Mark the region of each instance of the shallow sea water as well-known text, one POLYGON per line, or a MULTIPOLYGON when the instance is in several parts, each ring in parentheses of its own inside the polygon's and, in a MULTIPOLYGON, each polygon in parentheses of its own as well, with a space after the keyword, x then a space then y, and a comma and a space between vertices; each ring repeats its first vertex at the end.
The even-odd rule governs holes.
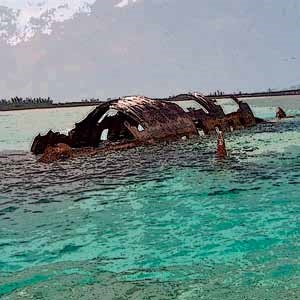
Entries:
MULTIPOLYGON (((37 164, 35 158, 28 151, 31 140, 39 128, 71 129, 73 123, 83 117, 90 108, 0 113, 0 298, 7 299, 300 299, 300 117, 225 135, 230 158, 219 162, 215 157, 216 137, 206 137, 157 145, 47 165, 37 164)), ((300 98, 279 99, 248 100, 258 117, 272 118, 279 102, 290 113, 300 113, 300 98)))

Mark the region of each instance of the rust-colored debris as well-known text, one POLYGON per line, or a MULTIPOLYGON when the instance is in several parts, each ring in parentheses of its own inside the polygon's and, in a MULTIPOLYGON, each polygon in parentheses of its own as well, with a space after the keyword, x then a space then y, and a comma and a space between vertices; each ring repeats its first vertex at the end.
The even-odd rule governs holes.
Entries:
POLYGON ((285 111, 280 107, 277 107, 276 113, 276 117, 278 120, 285 119, 293 118, 296 116, 291 115, 287 115, 285 111))
POLYGON ((118 143, 105 146, 107 147, 99 148, 88 147, 80 148, 71 148, 69 145, 60 143, 54 146, 47 146, 46 150, 41 156, 38 161, 44 163, 50 163, 59 160, 65 160, 69 158, 74 158, 84 156, 92 156, 104 153, 116 151, 126 150, 137 147, 143 145, 136 141, 125 143, 118 144, 118 143))
POLYGON ((284 110, 280 107, 278 107, 276 113, 276 118, 278 119, 282 119, 287 117, 287 116, 284 110))
POLYGON ((63 143, 59 143, 56 145, 52 146, 48 145, 43 154, 39 160, 39 162, 48 163, 58 160, 64 160, 73 157, 73 153, 72 148, 68 145, 63 143))
POLYGON ((142 96, 135 96, 125 97, 105 102, 96 107, 84 120, 75 124, 75 128, 66 135, 50 131, 44 136, 38 135, 34 140, 31 150, 34 154, 42 154, 41 162, 50 162, 59 159, 114 150, 118 150, 169 140, 183 138, 190 138, 198 135, 215 133, 217 129, 221 131, 231 131, 256 125, 259 121, 254 116, 249 106, 236 98, 232 98, 238 106, 238 111, 226 115, 221 106, 209 99, 199 94, 183 94, 165 99, 153 99, 142 96), (63 146, 55 146, 58 144, 64 144, 69 146, 72 150, 63 146))
POLYGON ((217 155, 218 159, 225 159, 227 157, 227 153, 225 141, 223 132, 222 131, 218 131, 217 149, 217 155))

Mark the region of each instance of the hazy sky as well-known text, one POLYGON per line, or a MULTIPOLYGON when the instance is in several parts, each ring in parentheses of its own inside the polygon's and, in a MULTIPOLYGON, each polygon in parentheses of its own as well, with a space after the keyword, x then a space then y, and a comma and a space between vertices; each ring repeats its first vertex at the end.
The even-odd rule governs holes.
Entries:
MULTIPOLYGON (((17 91, 29 94, 33 94, 46 92, 51 95, 66 97, 87 96, 108 97, 134 93, 163 96, 182 91, 200 90, 205 92, 221 89, 228 91, 239 90, 260 90, 269 88, 283 88, 300 83, 300 0, 150 0, 116 0, 80 1, 60 0, 50 1, 0 0, 1 5, 22 9, 23 15, 21 28, 26 28, 30 22, 30 14, 35 17, 39 17, 38 9, 45 11, 45 7, 56 7, 68 3, 69 11, 62 11, 57 20, 64 21, 59 30, 53 30, 52 35, 30 39, 13 47, 14 56, 19 64, 23 63, 22 53, 32 47, 32 52, 36 51, 36 43, 39 43, 39 50, 43 49, 43 54, 26 63, 27 73, 24 73, 20 64, 7 76, 2 74, 0 78, 0 87, 7 94, 17 91), (89 16, 74 16, 85 1, 93 5, 89 16), (57 58, 60 64, 54 62, 55 55, 54 44, 59 45, 60 54, 72 51, 72 55, 57 58), (66 82, 65 86, 54 82, 53 77, 66 82), (28 8, 27 2, 31 3, 34 7, 28 8), (39 73, 40 68, 47 70, 39 73), (71 17, 73 21, 65 21, 71 17), (49 75, 52 81, 48 83, 49 75), (39 9, 38 4, 43 4, 39 9)), ((0 44, 0 50, 6 44, 0 44)))

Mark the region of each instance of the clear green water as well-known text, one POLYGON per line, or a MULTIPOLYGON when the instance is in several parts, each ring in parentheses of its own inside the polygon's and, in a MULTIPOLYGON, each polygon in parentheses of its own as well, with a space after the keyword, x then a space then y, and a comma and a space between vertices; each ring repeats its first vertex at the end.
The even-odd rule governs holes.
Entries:
MULTIPOLYGON (((227 134, 226 139, 230 158, 222 162, 216 160, 215 155, 216 142, 214 137, 165 144, 49 165, 41 165, 27 152, 32 138, 40 127, 45 131, 51 127, 57 129, 69 128, 86 114, 89 108, 0 113, 0 298, 7 299, 300 299, 300 117, 273 124, 264 125, 246 131, 227 134)), ((277 99, 249 100, 258 116, 271 118, 278 103, 277 99)), ((280 99, 282 106, 292 113, 300 113, 300 98, 280 99)))

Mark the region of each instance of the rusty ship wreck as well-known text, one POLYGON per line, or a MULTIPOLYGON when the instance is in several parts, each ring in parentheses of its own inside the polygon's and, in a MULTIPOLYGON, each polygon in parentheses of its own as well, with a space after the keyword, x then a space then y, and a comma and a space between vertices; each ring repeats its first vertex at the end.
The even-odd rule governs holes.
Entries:
POLYGON ((80 122, 66 135, 51 130, 44 136, 40 135, 36 136, 30 150, 37 155, 42 154, 40 161, 45 162, 50 162, 61 159, 79 156, 79 155, 100 153, 104 151, 119 150, 181 138, 190 138, 200 135, 208 135, 216 132, 216 129, 224 132, 247 128, 253 126, 262 121, 255 117, 249 105, 232 96, 232 99, 237 106, 237 110, 226 114, 221 106, 214 100, 197 93, 192 94, 183 94, 163 99, 156 99, 143 96, 128 96, 101 103, 80 122))

